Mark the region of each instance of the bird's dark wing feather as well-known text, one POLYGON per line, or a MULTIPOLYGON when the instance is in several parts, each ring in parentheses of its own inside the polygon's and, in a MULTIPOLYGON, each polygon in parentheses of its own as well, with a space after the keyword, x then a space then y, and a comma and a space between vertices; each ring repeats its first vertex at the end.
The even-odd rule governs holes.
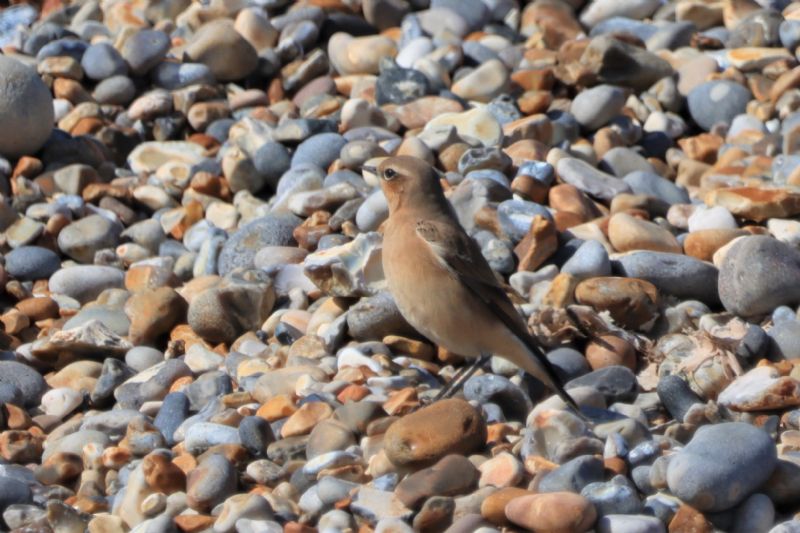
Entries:
POLYGON ((483 256, 476 242, 467 235, 462 229, 451 224, 428 220, 417 222, 416 231, 421 238, 426 241, 445 267, 482 301, 493 314, 498 317, 515 336, 521 340, 542 365, 550 377, 560 397, 579 412, 577 405, 570 395, 564 390, 555 371, 536 341, 530 334, 524 321, 503 289, 483 256))

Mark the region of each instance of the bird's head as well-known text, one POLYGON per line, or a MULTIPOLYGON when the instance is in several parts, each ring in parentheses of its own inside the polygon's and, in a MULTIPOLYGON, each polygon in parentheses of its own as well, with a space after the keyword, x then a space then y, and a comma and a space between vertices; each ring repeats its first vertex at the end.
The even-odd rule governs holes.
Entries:
POLYGON ((419 207, 446 202, 440 182, 440 174, 436 169, 421 159, 409 156, 397 156, 384 159, 377 167, 365 168, 368 172, 374 172, 380 180, 381 186, 391 211, 395 210, 404 205, 411 205, 419 207))

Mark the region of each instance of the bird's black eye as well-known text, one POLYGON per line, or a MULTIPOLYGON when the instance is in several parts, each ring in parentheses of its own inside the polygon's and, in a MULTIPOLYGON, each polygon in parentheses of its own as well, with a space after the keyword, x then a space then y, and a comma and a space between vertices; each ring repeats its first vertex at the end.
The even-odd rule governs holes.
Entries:
POLYGON ((391 168, 387 168, 385 171, 384 169, 383 176, 386 181, 394 179, 398 175, 396 171, 395 170, 391 168))

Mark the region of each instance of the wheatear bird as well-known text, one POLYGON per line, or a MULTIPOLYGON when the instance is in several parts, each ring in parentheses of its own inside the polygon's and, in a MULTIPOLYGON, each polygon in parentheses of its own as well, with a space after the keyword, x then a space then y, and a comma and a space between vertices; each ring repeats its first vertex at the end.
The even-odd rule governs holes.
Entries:
POLYGON ((465 357, 486 359, 491 355, 502 356, 538 379, 555 392, 569 405, 578 410, 576 403, 565 391, 548 360, 528 331, 526 324, 499 283, 476 243, 460 225, 452 208, 444 195, 437 171, 422 160, 407 156, 384 159, 378 167, 364 167, 368 171, 378 175, 389 206, 389 218, 384 227, 383 266, 389 289, 401 313, 410 324, 435 343, 465 357))

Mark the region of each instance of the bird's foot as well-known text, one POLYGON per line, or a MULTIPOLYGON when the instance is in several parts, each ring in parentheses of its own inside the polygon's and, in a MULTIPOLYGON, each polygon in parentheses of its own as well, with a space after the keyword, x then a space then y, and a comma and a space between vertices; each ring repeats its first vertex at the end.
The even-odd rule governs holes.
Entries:
POLYGON ((470 365, 460 368, 453 377, 428 404, 431 404, 443 399, 451 398, 457 394, 463 387, 466 382, 480 369, 488 362, 491 356, 490 354, 483 354, 470 365))

